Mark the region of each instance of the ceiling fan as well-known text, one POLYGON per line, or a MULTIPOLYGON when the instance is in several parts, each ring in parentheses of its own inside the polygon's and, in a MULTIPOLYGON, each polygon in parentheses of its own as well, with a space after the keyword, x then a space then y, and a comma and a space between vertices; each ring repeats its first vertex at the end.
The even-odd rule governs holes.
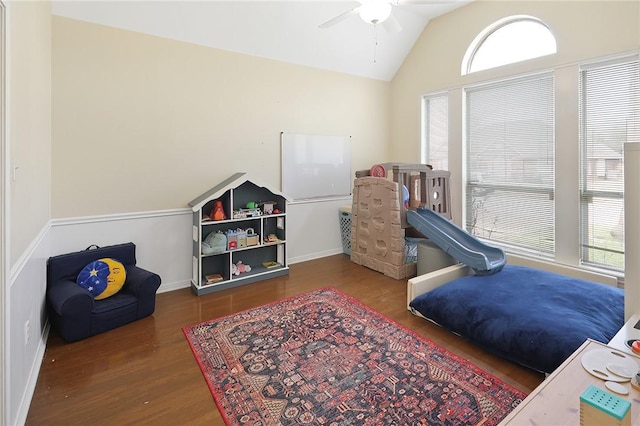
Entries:
POLYGON ((405 5, 425 5, 457 2, 454 0, 359 0, 360 5, 341 14, 320 25, 319 28, 328 28, 337 24, 355 15, 359 15, 364 22, 371 24, 375 26, 386 21, 390 23, 393 30, 398 32, 402 29, 399 23, 391 13, 393 7, 405 5))

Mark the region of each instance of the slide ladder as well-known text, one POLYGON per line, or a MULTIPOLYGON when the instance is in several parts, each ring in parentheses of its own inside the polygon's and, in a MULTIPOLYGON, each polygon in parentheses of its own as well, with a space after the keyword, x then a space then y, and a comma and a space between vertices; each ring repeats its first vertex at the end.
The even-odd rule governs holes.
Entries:
POLYGON ((439 214, 429 209, 419 208, 415 210, 407 210, 407 222, 439 247, 458 261, 471 267, 477 275, 489 275, 501 271, 506 262, 506 256, 502 249, 485 244, 478 239, 439 214))

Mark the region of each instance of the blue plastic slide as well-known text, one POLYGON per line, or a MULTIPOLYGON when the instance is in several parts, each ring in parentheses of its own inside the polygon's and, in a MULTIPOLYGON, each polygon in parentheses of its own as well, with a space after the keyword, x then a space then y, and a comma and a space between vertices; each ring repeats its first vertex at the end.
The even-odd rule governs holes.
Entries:
POLYGON ((407 222, 439 247, 458 261, 471 267, 477 275, 489 275, 501 270, 506 262, 506 256, 502 249, 487 245, 453 223, 432 210, 420 208, 418 210, 407 210, 407 222))

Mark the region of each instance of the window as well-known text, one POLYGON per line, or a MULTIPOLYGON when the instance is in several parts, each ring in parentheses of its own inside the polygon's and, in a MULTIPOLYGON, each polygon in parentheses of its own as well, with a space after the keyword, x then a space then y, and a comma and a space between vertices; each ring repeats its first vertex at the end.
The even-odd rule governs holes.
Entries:
POLYGON ((467 137, 466 230, 476 236, 504 246, 514 247, 548 254, 553 253, 555 237, 554 182, 554 82, 551 75, 546 74, 496 83, 466 90, 467 137))
POLYGON ((423 97, 423 126, 422 163, 429 164, 435 169, 440 170, 448 170, 448 97, 446 93, 437 95, 427 96, 423 97))
POLYGON ((640 140, 640 89, 639 64, 637 59, 625 60, 582 67, 580 78, 580 134, 581 168, 580 191, 581 259, 583 263, 619 270, 624 270, 624 176, 623 151, 625 142, 636 142, 640 140))
POLYGON ((505 65, 551 54, 556 53, 556 43, 555 38, 548 27, 539 19, 529 16, 513 16, 499 21, 491 25, 478 35, 468 48, 462 63, 462 75, 505 65))

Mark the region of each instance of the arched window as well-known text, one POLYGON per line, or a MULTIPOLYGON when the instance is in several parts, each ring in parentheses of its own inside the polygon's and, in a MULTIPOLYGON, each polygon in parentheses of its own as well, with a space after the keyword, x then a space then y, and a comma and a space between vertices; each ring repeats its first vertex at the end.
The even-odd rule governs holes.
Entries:
POLYGON ((461 73, 463 75, 512 63, 556 53, 556 42, 555 38, 546 24, 535 17, 520 15, 508 17, 494 23, 483 30, 470 45, 463 59, 461 73))

